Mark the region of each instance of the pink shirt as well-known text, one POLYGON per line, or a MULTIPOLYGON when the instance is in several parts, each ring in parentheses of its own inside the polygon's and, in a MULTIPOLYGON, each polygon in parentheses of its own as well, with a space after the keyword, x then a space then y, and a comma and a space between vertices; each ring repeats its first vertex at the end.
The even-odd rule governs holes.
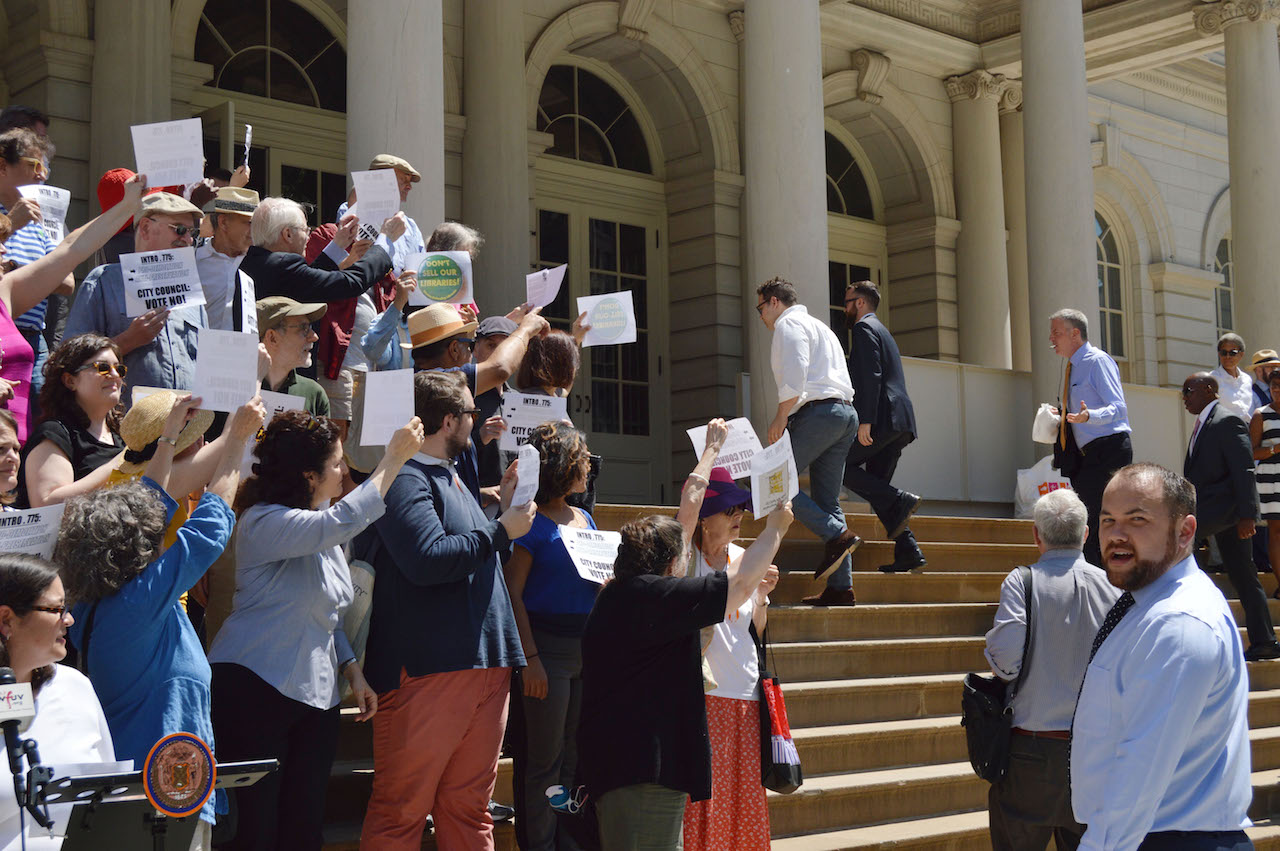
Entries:
POLYGON ((11 382, 18 382, 14 388, 14 396, 2 405, 12 413, 17 423, 17 436, 20 444, 25 444, 29 428, 28 418, 30 390, 35 358, 33 349, 16 327, 2 301, 0 301, 0 377, 11 382))

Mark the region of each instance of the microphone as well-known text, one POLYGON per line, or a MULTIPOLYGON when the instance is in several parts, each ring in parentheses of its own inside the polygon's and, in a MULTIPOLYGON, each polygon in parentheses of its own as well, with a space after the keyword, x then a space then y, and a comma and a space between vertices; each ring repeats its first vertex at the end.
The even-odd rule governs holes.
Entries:
POLYGON ((11 770, 15 777, 15 783, 19 783, 22 769, 22 761, 25 749, 19 735, 28 729, 35 716, 35 708, 33 692, 30 683, 18 683, 12 669, 8 667, 0 667, 0 726, 3 730, 7 754, 11 770))

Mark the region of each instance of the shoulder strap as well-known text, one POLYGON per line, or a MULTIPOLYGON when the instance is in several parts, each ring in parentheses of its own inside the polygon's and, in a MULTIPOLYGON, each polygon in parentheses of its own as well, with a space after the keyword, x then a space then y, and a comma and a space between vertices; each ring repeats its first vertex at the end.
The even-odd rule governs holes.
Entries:
POLYGON ((1007 699, 1006 706, 1011 704, 1028 672, 1027 666, 1032 644, 1033 614, 1033 583, 1031 567, 1020 565, 1017 569, 1023 584, 1026 618, 1026 629, 1019 673, 1018 677, 1010 683, 1007 699))
POLYGON ((97 609, 101 599, 92 604, 88 613, 83 633, 80 651, 80 662, 79 666, 80 670, 85 676, 89 676, 89 657, 90 641, 95 619, 97 609))

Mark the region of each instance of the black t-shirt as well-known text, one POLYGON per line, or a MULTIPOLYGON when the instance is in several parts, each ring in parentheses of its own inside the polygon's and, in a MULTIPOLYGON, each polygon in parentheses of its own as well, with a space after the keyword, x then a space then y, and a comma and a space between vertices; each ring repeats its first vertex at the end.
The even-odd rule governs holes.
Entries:
POLYGON ((500 413, 502 398, 501 388, 494 388, 474 398, 475 405, 481 412, 475 419, 472 434, 472 443, 476 450, 478 465, 478 479, 481 487, 491 487, 499 485, 505 472, 499 448, 499 439, 496 438, 488 444, 484 444, 481 439, 481 430, 484 423, 488 418, 500 413))
POLYGON ((611 790, 640 783, 655 783, 689 794, 694 802, 711 798, 711 759, 701 667, 699 629, 724 621, 729 581, 724 572, 712 572, 704 577, 679 578, 648 575, 612 581, 602 589, 587 622, 583 638, 583 694, 578 739, 579 760, 585 784, 596 799, 611 790))
POLYGON ((27 459, 33 449, 46 440, 51 442, 68 457, 72 465, 74 480, 78 480, 112 459, 126 448, 124 442, 118 434, 112 433, 112 444, 101 443, 85 429, 56 420, 47 420, 38 424, 28 439, 23 452, 19 480, 17 505, 21 508, 30 507, 26 484, 26 471, 27 459))

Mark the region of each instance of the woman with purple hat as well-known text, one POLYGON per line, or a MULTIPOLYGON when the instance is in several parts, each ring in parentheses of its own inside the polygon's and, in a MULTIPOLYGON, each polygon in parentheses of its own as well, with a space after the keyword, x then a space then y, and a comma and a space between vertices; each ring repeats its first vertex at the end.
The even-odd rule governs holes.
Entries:
MULTIPOLYGON (((759 678, 757 650, 750 628, 754 623, 756 634, 763 634, 767 617, 768 595, 778 583, 778 569, 771 565, 756 591, 737 610, 709 630, 711 638, 704 655, 715 685, 705 696, 712 757, 712 799, 687 804, 684 816, 683 841, 686 851, 721 848, 766 849, 770 848, 770 827, 765 790, 761 783, 760 749, 759 678)), ((751 492, 736 485, 727 467, 715 467, 711 472, 692 540, 691 576, 702 576, 721 571, 744 554, 744 549, 732 542, 738 538, 743 517, 751 505, 751 492)))

